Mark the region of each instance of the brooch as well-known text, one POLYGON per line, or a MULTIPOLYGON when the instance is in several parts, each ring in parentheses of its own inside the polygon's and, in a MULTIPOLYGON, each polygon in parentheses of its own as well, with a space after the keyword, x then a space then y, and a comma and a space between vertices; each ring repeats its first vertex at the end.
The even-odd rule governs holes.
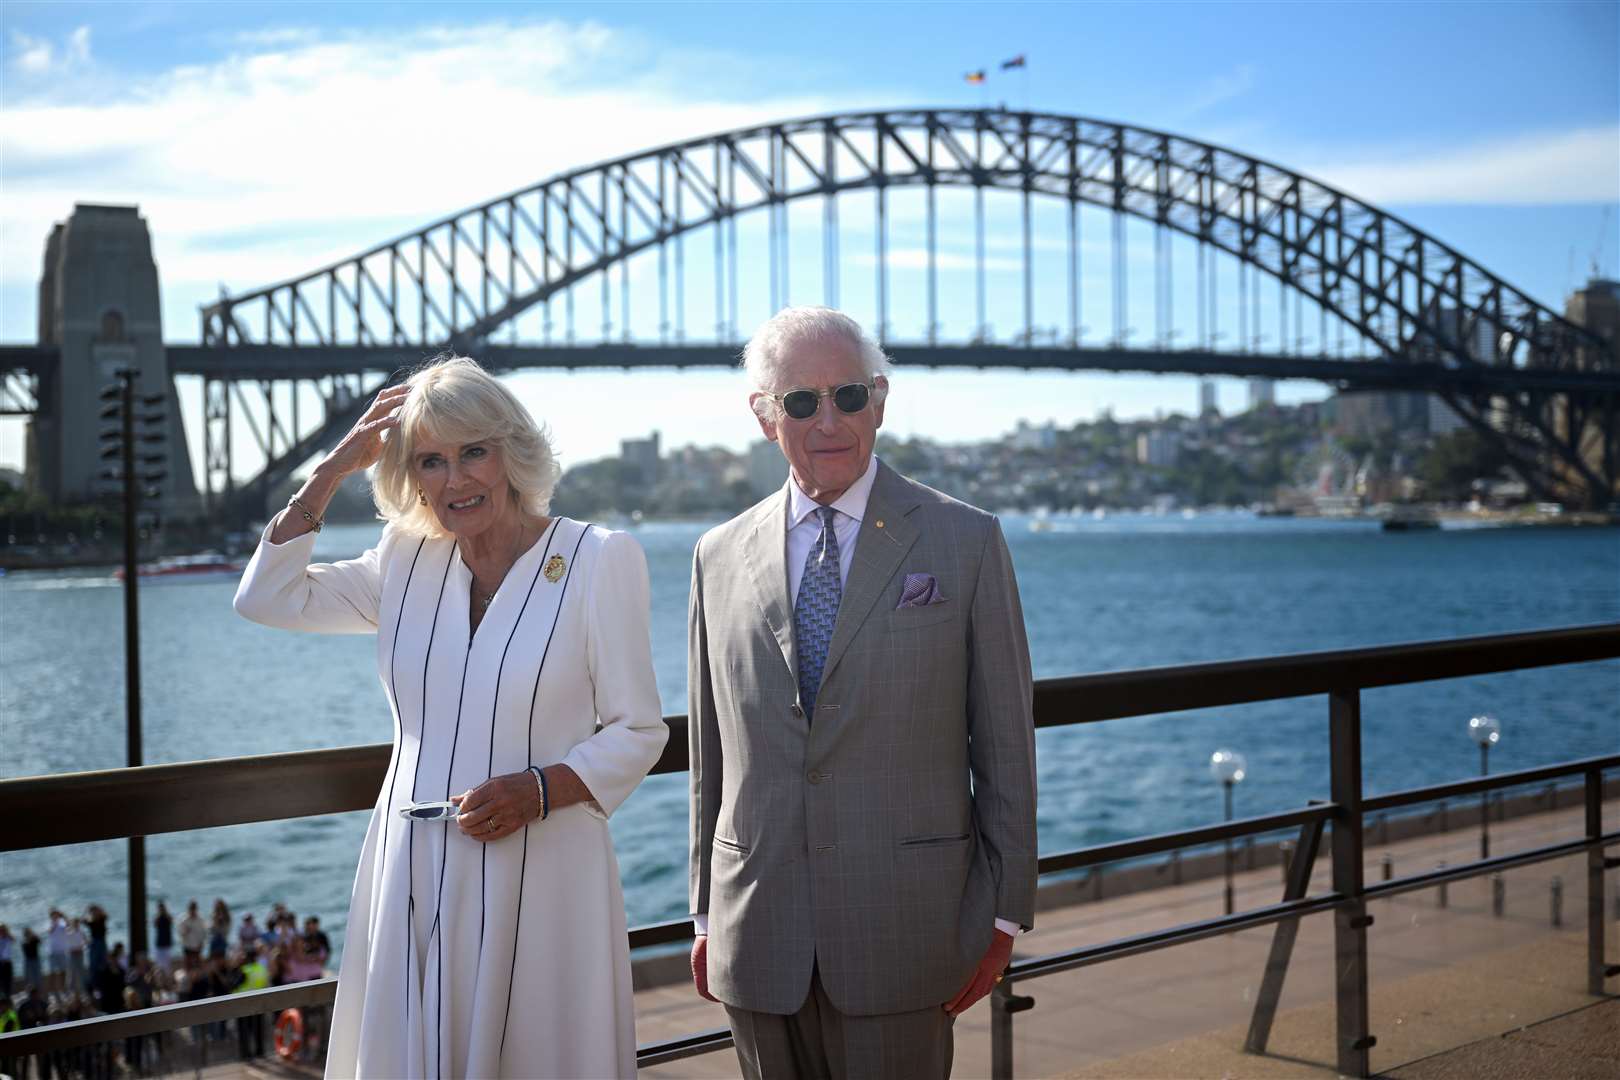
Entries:
POLYGON ((566 570, 566 563, 561 555, 554 554, 544 565, 543 574, 548 581, 554 584, 561 580, 566 570))

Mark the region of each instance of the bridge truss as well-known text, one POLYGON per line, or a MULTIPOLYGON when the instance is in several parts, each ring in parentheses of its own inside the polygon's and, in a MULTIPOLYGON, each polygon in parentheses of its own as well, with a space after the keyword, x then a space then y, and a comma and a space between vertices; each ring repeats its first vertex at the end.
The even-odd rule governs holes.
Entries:
POLYGON ((1517 471, 1541 497, 1598 505, 1620 492, 1620 367, 1610 346, 1408 222, 1317 181, 1251 156, 1171 134, 1074 116, 983 110, 916 109, 817 116, 692 139, 569 172, 455 214, 320 271, 205 306, 194 370, 204 375, 206 488, 215 500, 233 495, 232 424, 241 416, 268 463, 246 492, 262 506, 263 493, 343 432, 398 367, 445 349, 493 358, 501 330, 527 338, 558 366, 593 366, 607 353, 633 364, 681 364, 705 341, 712 364, 730 363, 744 335, 742 294, 757 291, 772 311, 791 301, 850 299, 851 263, 869 273, 861 301, 884 342, 932 348, 982 366, 1028 366, 1036 353, 1057 366, 1131 368, 1131 362, 1098 363, 1084 323, 1081 222, 1101 211, 1109 224, 1111 334, 1100 350, 1142 352, 1150 370, 1206 371, 1213 355, 1224 374, 1268 373, 1262 316, 1276 319, 1275 357, 1290 356, 1312 375, 1339 386, 1400 384, 1437 393, 1473 428, 1500 444, 1517 471), (989 319, 991 218, 1010 199, 1015 208, 1022 325, 998 340, 989 319), (1132 221, 1152 228, 1153 343, 1132 346, 1129 253, 1132 221), (898 278, 921 291, 922 331, 909 336, 891 323, 898 278), (870 211, 870 257, 849 257, 851 207, 870 211), (1056 326, 1038 303, 1060 265, 1064 319, 1056 326), (599 303, 600 335, 582 344, 579 308, 599 303), (1178 342, 1177 302, 1195 311, 1190 345, 1178 342), (1196 254, 1191 283, 1176 276, 1178 243, 1196 254), (713 325, 693 333, 693 299, 713 310, 713 325), (898 231, 917 234, 903 260, 890 247, 898 231), (970 298, 974 321, 964 332, 949 325, 970 298), (1345 369, 1347 335, 1367 370, 1345 369), (819 250, 819 275, 805 272, 805 249, 819 250), (968 245, 960 230, 971 220, 971 259, 954 253, 968 245), (1277 289, 1262 309, 1262 279, 1277 289), (1314 314, 1315 352, 1304 344, 1314 314), (299 397, 319 404, 299 415, 299 397))

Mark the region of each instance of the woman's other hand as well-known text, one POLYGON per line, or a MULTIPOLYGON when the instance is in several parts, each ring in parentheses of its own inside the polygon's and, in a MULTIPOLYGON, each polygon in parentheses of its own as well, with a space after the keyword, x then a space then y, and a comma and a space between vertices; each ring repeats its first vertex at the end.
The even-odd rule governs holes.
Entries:
POLYGON ((456 822, 462 833, 475 840, 487 843, 505 838, 539 817, 541 812, 541 797, 535 777, 530 771, 495 776, 463 794, 450 799, 461 809, 456 822))

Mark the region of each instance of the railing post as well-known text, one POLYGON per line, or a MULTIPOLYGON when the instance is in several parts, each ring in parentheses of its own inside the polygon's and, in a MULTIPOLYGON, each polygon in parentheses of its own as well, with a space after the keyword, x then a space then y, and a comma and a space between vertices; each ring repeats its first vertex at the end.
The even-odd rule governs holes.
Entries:
POLYGON ((1003 981, 994 986, 990 995, 991 1017, 991 1073, 993 1080, 1013 1080, 1013 1016, 1034 1006, 1033 997, 1013 994, 1011 981, 1003 981))
POLYGON ((1370 1049, 1376 1041, 1369 1031, 1367 928, 1371 923, 1364 896, 1361 734, 1359 689, 1334 690, 1330 695, 1330 768, 1332 801, 1338 806, 1333 821, 1331 852, 1333 889, 1344 898, 1335 910, 1337 1070, 1350 1077, 1370 1077, 1370 1049))
MULTIPOLYGON (((1278 921, 1245 1043, 1245 1051, 1258 1054, 1265 1052, 1296 939, 1299 921, 1298 916, 1278 921)), ((1307 892, 1319 849, 1325 819, 1317 818, 1302 826, 1296 854, 1291 861, 1285 858, 1285 887, 1283 897, 1284 902, 1303 899, 1307 892)))
POLYGON ((1586 772, 1584 789, 1586 838, 1593 845, 1587 852, 1588 945, 1588 992, 1600 996, 1605 993, 1605 979, 1610 972, 1605 959, 1604 879, 1605 859, 1604 849, 1596 845, 1602 834, 1602 775, 1600 770, 1591 769, 1586 772))

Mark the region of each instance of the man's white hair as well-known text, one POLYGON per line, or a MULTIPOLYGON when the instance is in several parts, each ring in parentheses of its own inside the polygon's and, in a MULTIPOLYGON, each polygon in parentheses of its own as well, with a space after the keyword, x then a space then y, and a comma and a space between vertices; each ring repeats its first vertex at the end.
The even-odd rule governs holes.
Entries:
MULTIPOLYGON (((742 364, 754 389, 768 393, 785 390, 785 367, 793 349, 806 344, 832 342, 842 342, 854 347, 870 380, 889 374, 890 360, 878 343, 864 332, 856 321, 840 311, 820 306, 798 306, 782 309, 757 329, 743 350, 742 364)), ((761 398, 760 403, 769 404, 771 399, 761 398)))

